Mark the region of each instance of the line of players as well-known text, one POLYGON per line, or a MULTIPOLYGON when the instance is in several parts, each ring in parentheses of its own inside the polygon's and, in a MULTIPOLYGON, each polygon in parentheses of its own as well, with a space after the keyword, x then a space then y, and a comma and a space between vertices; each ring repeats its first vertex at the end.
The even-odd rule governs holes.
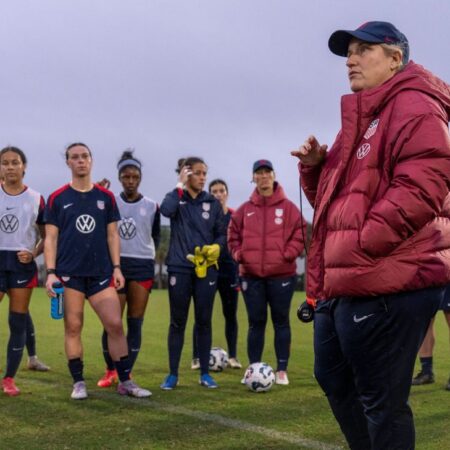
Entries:
MULTIPOLYGON (((34 260, 43 250, 47 269, 46 290, 51 297, 54 293, 52 287, 56 281, 62 281, 65 288, 65 350, 73 382, 72 399, 85 399, 88 395, 83 375, 83 349, 81 339, 84 305, 86 298, 104 326, 102 344, 107 370, 97 385, 107 387, 118 381, 118 394, 147 398, 152 392, 140 387, 129 377, 140 348, 142 323, 153 281, 155 252, 159 239, 160 218, 158 204, 138 192, 142 174, 140 161, 130 152, 124 152, 117 166, 123 191, 117 196, 91 180, 92 152, 84 143, 74 143, 67 147, 65 155, 71 174, 71 181, 50 195, 46 205, 42 196, 24 184, 27 160, 23 150, 9 146, 0 151, 0 163, 3 180, 0 198, 0 294, 10 297, 9 334, 6 370, 2 383, 3 392, 11 397, 21 393, 14 380, 25 347, 29 303, 33 287, 37 287, 37 267, 34 260), (126 304, 128 332, 126 338, 121 319, 126 304)), ((240 262, 243 292, 249 316, 248 352, 250 363, 260 361, 269 304, 275 329, 275 348, 278 362, 277 379, 278 384, 289 384, 286 373, 290 343, 289 311, 295 283, 295 259, 303 250, 304 232, 301 228, 300 212, 285 196, 281 186, 276 182, 272 164, 267 160, 256 161, 253 172, 256 188, 251 199, 237 211, 235 221, 226 203, 228 188, 224 181, 216 180, 210 187, 219 199, 204 191, 208 168, 202 159, 193 157, 180 161, 178 185, 163 200, 160 211, 171 220, 171 236, 167 262, 169 277, 170 322, 169 333, 169 374, 160 387, 165 390, 173 389, 178 382, 178 367, 184 339, 184 331, 191 297, 195 308, 194 355, 198 359, 201 373, 199 383, 210 389, 218 386, 207 371, 211 344, 211 317, 214 297, 218 287, 221 295, 232 367, 242 368, 236 356, 237 324, 236 317, 238 285, 237 266, 227 251, 226 238, 228 222, 233 222, 234 236, 233 257, 240 262), (245 213, 250 204, 254 211, 245 213)), ((29 361, 38 361, 34 354, 29 361)))
MULTIPOLYGON (((27 161, 24 153, 16 147, 7 147, 0 151, 2 186, 0 194, 0 301, 6 292, 10 300, 9 322, 10 338, 8 343, 6 371, 2 383, 3 391, 11 396, 20 394, 14 380, 26 343, 29 353, 28 368, 36 370, 49 370, 35 355, 34 329, 28 309, 33 287, 37 286, 37 269, 34 260, 43 250, 46 235, 47 291, 52 296, 52 284, 59 279, 65 284, 65 350, 74 384, 71 398, 82 399, 88 396, 83 374, 83 353, 81 339, 84 303, 86 297, 103 324, 102 347, 107 369, 98 386, 108 387, 119 381, 118 393, 147 398, 151 392, 141 388, 129 378, 141 345, 143 320, 154 277, 154 261, 160 233, 160 213, 157 203, 139 193, 142 170, 140 161, 129 151, 124 152, 118 164, 118 176, 124 190, 115 197, 100 184, 91 182, 92 153, 85 144, 76 143, 66 148, 66 161, 72 175, 72 181, 51 195, 45 210, 43 197, 23 183, 27 161), (121 318, 127 305, 127 335, 125 339, 121 318)), ((236 260, 240 266, 241 285, 249 319, 247 346, 249 363, 261 361, 269 304, 274 325, 277 365, 276 382, 288 385, 287 368, 290 344, 289 310, 295 284, 295 259, 304 250, 305 222, 295 206, 285 196, 281 186, 276 182, 272 163, 266 160, 255 161, 252 178, 257 186, 250 199, 235 212, 227 207, 228 185, 222 180, 215 180, 209 184, 209 193, 204 191, 208 167, 201 158, 192 157, 178 161, 178 186, 163 199, 160 211, 171 220, 171 236, 168 257, 170 315, 169 340, 169 374, 160 386, 164 390, 174 389, 178 382, 178 370, 190 301, 194 301, 195 318, 192 369, 200 369, 200 385, 214 389, 218 385, 208 372, 209 351, 211 347, 211 316, 216 289, 220 291, 231 367, 242 368, 236 354, 237 328, 236 312, 239 283, 236 260), (226 237, 228 227, 231 254, 227 251, 226 237)), ((430 354, 421 358, 422 366, 430 361, 430 354)))

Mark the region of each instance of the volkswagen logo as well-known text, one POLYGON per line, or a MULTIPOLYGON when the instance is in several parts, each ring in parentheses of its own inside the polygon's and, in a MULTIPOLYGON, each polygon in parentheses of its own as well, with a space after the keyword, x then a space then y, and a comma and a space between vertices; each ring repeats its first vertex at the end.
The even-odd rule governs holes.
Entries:
POLYGON ((91 216, 87 214, 82 214, 84 215, 79 216, 76 221, 76 227, 78 231, 84 234, 87 234, 93 232, 95 228, 96 224, 95 219, 91 216))
POLYGON ((17 217, 15 215, 11 214, 6 214, 0 218, 0 230, 6 233, 13 233, 17 231, 19 226, 19 221, 17 217))
POLYGON ((124 218, 121 222, 119 228, 119 234, 121 238, 125 240, 129 240, 135 237, 137 231, 136 228, 135 222, 133 218, 124 218))

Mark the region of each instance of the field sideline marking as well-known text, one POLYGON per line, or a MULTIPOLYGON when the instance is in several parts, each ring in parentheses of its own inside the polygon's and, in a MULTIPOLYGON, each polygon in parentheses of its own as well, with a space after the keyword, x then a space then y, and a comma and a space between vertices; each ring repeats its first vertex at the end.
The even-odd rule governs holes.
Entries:
MULTIPOLYGON (((95 399, 108 400, 121 403, 126 402, 131 403, 136 406, 147 408, 149 407, 157 410, 195 418, 204 421, 240 430, 262 435, 274 440, 283 441, 309 449, 314 450, 342 450, 342 447, 337 446, 301 437, 289 432, 283 432, 242 421, 225 417, 221 415, 192 410, 184 407, 161 403, 150 399, 146 400, 123 396, 114 393, 100 392, 95 390, 90 398, 95 399)), ((33 379, 27 379, 25 383, 49 386, 48 383, 33 379)), ((75 401, 68 398, 69 403, 75 401)), ((58 384, 62 387, 64 385, 58 384)))

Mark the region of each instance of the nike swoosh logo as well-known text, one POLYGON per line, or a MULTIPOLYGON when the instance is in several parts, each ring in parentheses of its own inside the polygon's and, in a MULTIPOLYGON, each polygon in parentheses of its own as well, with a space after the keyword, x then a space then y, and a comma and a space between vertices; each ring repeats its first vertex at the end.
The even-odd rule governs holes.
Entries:
POLYGON ((63 209, 65 209, 73 205, 73 203, 70 203, 65 205, 64 204, 63 209))
POLYGON ((251 216, 256 213, 254 212, 250 212, 246 214, 248 215, 246 216, 251 216))
POLYGON ((22 284, 27 282, 29 280, 17 280, 17 284, 22 284))
POLYGON ((109 281, 109 277, 108 279, 104 280, 101 282, 99 282, 99 285, 103 285, 107 282, 109 281))
POLYGON ((179 204, 182 205, 186 204, 186 201, 180 201, 179 204))
POLYGON ((355 314, 353 317, 353 321, 356 323, 358 323, 365 320, 370 317, 374 315, 374 313, 371 314, 367 315, 366 315, 359 317, 358 318, 355 314))
POLYGON ((215 285, 215 282, 209 282, 210 287, 211 286, 215 285))
POLYGON ((282 287, 286 287, 286 286, 290 285, 290 282, 283 282, 282 285, 282 287))
POLYGON ((12 348, 13 351, 20 351, 24 348, 12 348))

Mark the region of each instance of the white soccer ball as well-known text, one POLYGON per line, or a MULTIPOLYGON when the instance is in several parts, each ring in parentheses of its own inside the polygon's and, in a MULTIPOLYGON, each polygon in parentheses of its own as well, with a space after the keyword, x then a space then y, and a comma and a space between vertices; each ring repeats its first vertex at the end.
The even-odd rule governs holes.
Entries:
POLYGON ((249 389, 253 392, 266 392, 271 389, 275 381, 275 375, 273 369, 267 363, 261 362, 250 364, 244 375, 245 383, 249 389))
POLYGON ((209 370, 216 372, 220 372, 224 370, 227 366, 228 362, 228 356, 227 352, 223 349, 219 347, 213 347, 210 352, 209 365, 209 370))

